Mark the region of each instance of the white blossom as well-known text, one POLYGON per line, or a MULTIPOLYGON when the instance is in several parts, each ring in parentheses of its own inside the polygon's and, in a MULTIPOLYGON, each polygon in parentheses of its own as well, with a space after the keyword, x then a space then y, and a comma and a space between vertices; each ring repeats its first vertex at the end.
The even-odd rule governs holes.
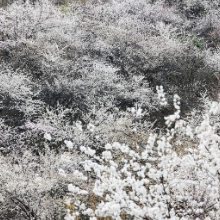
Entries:
POLYGON ((47 133, 45 133, 44 136, 45 139, 51 141, 52 139, 51 135, 47 133))
POLYGON ((65 140, 64 142, 70 151, 71 150, 73 149, 73 143, 70 141, 65 140))

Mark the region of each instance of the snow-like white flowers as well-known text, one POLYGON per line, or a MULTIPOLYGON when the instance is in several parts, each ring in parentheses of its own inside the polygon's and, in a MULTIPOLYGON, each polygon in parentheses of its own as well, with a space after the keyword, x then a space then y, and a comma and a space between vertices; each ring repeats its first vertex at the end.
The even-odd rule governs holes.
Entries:
MULTIPOLYGON (((149 133, 148 140, 143 150, 139 151, 134 150, 128 145, 118 143, 120 142, 108 143, 105 145, 104 150, 99 156, 95 156, 95 151, 88 147, 81 146, 80 150, 86 154, 93 157, 92 160, 83 161, 84 171, 91 171, 95 174, 96 178, 92 192, 97 196, 106 198, 97 207, 95 211, 88 209, 81 209, 81 212, 90 216, 92 220, 100 216, 110 216, 115 219, 121 219, 120 215, 123 211, 137 219, 142 219, 147 216, 153 219, 166 219, 167 211, 167 204, 176 202, 187 201, 189 209, 186 213, 190 216, 195 213, 199 214, 205 212, 204 208, 204 203, 196 200, 192 200, 191 195, 192 188, 195 187, 195 195, 199 190, 203 190, 210 199, 211 202, 216 203, 215 208, 218 209, 220 204, 216 201, 219 197, 219 182, 217 173, 220 168, 219 149, 220 138, 215 132, 209 121, 210 114, 204 115, 204 121, 197 128, 199 144, 197 148, 187 148, 188 154, 180 157, 172 148, 170 140, 180 131, 180 134, 193 139, 195 131, 194 127, 190 123, 180 119, 180 99, 178 95, 174 95, 173 103, 174 101, 175 114, 165 117, 168 128, 172 122, 176 122, 175 127, 171 129, 167 128, 167 135, 149 133), (119 152, 123 155, 120 162, 113 160, 113 152, 119 152), (169 189, 175 194, 175 200, 169 193, 169 189), (152 162, 156 162, 157 166, 153 166, 152 162), (161 182, 162 178, 167 183, 161 182), (98 159, 98 163, 93 160, 98 159), (154 184, 149 183, 154 180, 154 184), (129 193, 125 190, 129 188, 129 193), (145 186, 150 184, 150 187, 145 186)), ((76 195, 81 193, 79 188, 70 184, 68 189, 76 195)), ((171 209, 170 213, 171 219, 178 219, 175 215, 175 211, 171 209)))
POLYGON ((180 110, 180 97, 176 94, 175 93, 173 101, 175 109, 178 110, 180 110))
POLYGON ((66 177, 65 171, 64 170, 60 168, 61 169, 58 169, 59 174, 64 177, 66 177))
POLYGON ((158 135, 154 134, 151 133, 148 139, 148 143, 152 148, 154 145, 155 141, 157 137, 157 136, 158 135))
POLYGON ((142 109, 139 108, 136 112, 136 116, 138 117, 142 116, 142 109))
POLYGON ((87 128, 90 132, 94 132, 95 128, 96 127, 92 124, 90 122, 87 126, 87 128))
POLYGON ((73 193, 85 195, 86 194, 87 194, 89 193, 85 190, 81 190, 81 189, 77 187, 72 184, 69 184, 68 186, 68 190, 73 193))
POLYGON ((120 149, 121 145, 119 142, 114 142, 112 145, 112 147, 116 149, 120 149))
POLYGON ((77 121, 75 125, 77 126, 75 127, 81 131, 82 131, 82 122, 81 121, 77 121))
POLYGON ((192 139, 193 139, 193 135, 192 128, 188 125, 187 124, 186 131, 186 135, 190 137, 192 139))
POLYGON ((87 147, 81 146, 80 149, 81 151, 90 156, 94 156, 96 152, 97 151, 93 150, 89 147, 87 147))
POLYGON ((164 91, 163 86, 156 86, 157 94, 158 94, 158 98, 160 102, 161 105, 163 106, 167 105, 167 100, 166 100, 164 91))
POLYGON ((180 97, 176 94, 175 93, 173 101, 175 109, 176 109, 176 112, 172 115, 168 115, 170 116, 164 117, 164 118, 166 122, 165 122, 168 127, 170 127, 174 121, 175 121, 180 118, 180 97))
POLYGON ((45 139, 49 141, 53 140, 52 139, 51 135, 47 133, 45 133, 44 136, 45 139))
POLYGON ((143 114, 143 110, 141 108, 137 108, 133 107, 132 108, 128 108, 128 111, 131 112, 132 115, 138 118, 142 116, 143 114))
POLYGON ((65 140, 64 142, 70 151, 71 150, 73 149, 73 143, 70 141, 65 140))
POLYGON ((105 145, 105 149, 107 150, 111 150, 112 149, 112 145, 108 143, 108 144, 105 145))
POLYGON ((112 155, 110 151, 104 151, 102 154, 102 158, 106 160, 111 160, 112 159, 112 155))
POLYGON ((219 113, 220 111, 220 103, 218 102, 212 102, 212 105, 210 111, 209 109, 209 113, 215 115, 219 113))
POLYGON ((90 216, 94 214, 94 211, 90 208, 86 209, 83 213, 85 215, 89 215, 90 216))
POLYGON ((187 121, 182 120, 178 120, 175 125, 175 129, 180 128, 181 128, 185 127, 187 123, 185 122, 187 121))
POLYGON ((39 183, 43 184, 43 178, 39 176, 38 175, 35 179, 36 182, 39 183))
POLYGON ((65 220, 75 220, 76 218, 76 216, 75 215, 71 215, 69 212, 71 211, 69 210, 67 210, 68 212, 66 216, 65 215, 65 220))

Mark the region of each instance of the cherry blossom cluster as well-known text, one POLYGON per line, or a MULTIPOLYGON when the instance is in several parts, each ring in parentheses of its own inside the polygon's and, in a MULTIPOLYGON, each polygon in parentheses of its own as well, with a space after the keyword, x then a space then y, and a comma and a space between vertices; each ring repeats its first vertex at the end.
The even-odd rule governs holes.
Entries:
POLYGON ((158 94, 158 98, 160 102, 160 103, 162 106, 166 106, 168 104, 166 98, 165 99, 165 95, 164 91, 163 86, 156 86, 157 94, 158 94))
MULTIPOLYGON (((167 121, 172 121, 173 117, 176 122, 174 128, 169 129, 170 124, 167 122, 168 131, 168 135, 159 135, 153 132, 149 134, 147 145, 140 151, 133 150, 128 146, 118 142, 106 144, 102 153, 97 155, 96 151, 82 146, 81 151, 91 157, 82 163, 86 172, 96 176, 94 186, 92 191, 86 191, 89 193, 93 192, 97 197, 104 198, 97 206, 95 210, 91 209, 76 196, 78 194, 86 194, 86 192, 78 188, 74 188, 75 209, 76 213, 66 215, 66 220, 70 220, 74 219, 81 214, 88 215, 93 220, 103 217, 110 216, 115 219, 120 220, 123 212, 136 219, 142 219, 149 218, 155 220, 164 219, 181 220, 192 219, 196 216, 197 219, 216 219, 215 216, 219 215, 219 201, 220 181, 219 176, 220 162, 219 158, 220 152, 219 148, 220 138, 215 132, 214 128, 209 124, 209 117, 212 113, 212 109, 207 113, 199 126, 194 129, 185 121, 180 119, 180 99, 178 95, 174 95, 174 106, 176 110, 176 114, 167 117, 167 121), (197 148, 186 147, 187 153, 182 157, 178 156, 172 147, 172 142, 176 140, 174 134, 178 134, 179 131, 187 137, 195 138, 197 144, 197 148), (120 163, 114 159, 116 155, 122 155, 120 163)), ((70 185, 70 188, 74 186, 70 185)))
POLYGON ((176 110, 176 112, 172 115, 165 117, 166 122, 165 122, 168 127, 170 127, 172 124, 174 122, 178 119, 180 118, 180 97, 176 94, 175 93, 173 101, 174 105, 174 107, 176 110))

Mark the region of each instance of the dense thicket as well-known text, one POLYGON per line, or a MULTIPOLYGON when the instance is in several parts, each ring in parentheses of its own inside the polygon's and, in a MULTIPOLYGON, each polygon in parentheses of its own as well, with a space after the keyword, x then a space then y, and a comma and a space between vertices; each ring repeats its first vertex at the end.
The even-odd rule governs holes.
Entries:
POLYGON ((0 167, 0 219, 61 220, 106 218, 110 216, 114 219, 182 219, 218 219, 220 198, 219 159, 219 87, 220 81, 219 64, 220 58, 219 45, 220 39, 219 0, 191 0, 167 0, 163 1, 151 0, 98 0, 76 1, 65 0, 47 1, 2 1, 0 11, 0 167))

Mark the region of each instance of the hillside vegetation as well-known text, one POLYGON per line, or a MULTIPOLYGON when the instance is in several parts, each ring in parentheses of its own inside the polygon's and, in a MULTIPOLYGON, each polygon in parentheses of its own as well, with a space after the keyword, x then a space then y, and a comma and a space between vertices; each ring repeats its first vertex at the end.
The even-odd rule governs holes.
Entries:
POLYGON ((1 0, 0 9, 0 220, 134 220, 216 220, 220 218, 220 38, 220 0, 215 0, 84 0, 80 1, 62 0, 37 0, 7 1, 1 0))

